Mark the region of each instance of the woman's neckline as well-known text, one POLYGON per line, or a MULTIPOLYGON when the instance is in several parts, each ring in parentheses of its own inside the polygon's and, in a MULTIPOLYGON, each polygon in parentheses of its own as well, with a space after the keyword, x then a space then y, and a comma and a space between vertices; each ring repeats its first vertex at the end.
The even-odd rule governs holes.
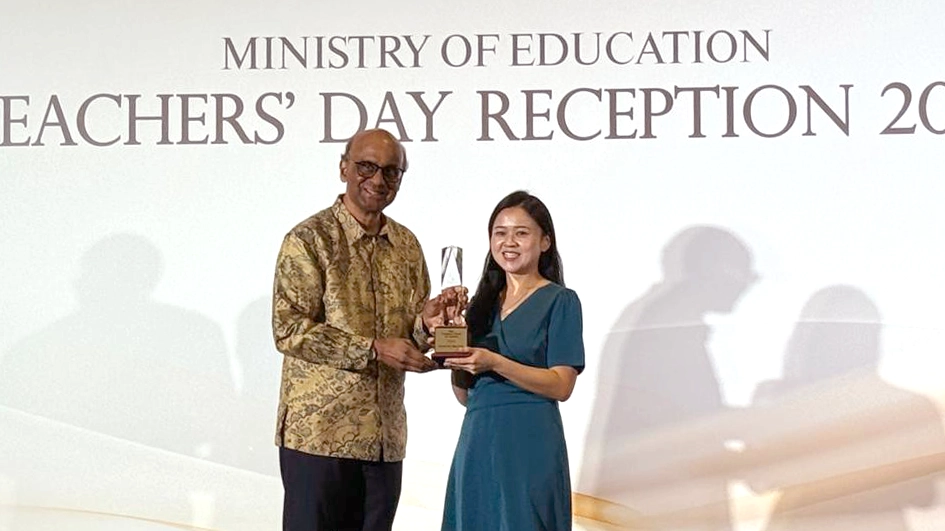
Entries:
MULTIPOLYGON (((514 305, 506 310, 502 308, 503 305, 500 301, 499 314, 500 321, 504 321, 512 315, 538 292, 549 285, 554 284, 550 280, 542 279, 541 281, 527 291, 523 297, 516 301, 514 305)), ((508 287, 506 287, 507 292, 508 287)))

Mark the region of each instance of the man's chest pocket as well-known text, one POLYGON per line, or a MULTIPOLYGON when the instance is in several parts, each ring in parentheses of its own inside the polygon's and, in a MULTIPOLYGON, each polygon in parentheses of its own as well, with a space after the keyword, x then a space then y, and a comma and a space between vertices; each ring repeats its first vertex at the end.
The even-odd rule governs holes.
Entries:
POLYGON ((393 315, 412 315, 417 311, 414 307, 417 303, 419 287, 415 284, 410 266, 402 261, 390 263, 378 272, 377 283, 379 290, 378 304, 379 308, 383 307, 385 311, 393 315))

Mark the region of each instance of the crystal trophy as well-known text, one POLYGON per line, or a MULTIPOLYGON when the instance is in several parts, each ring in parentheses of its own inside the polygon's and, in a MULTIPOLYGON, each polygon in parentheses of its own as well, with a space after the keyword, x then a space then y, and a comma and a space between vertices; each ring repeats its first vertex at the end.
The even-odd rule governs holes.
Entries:
MULTIPOLYGON (((444 325, 436 327, 434 331, 434 352, 431 357, 441 366, 444 360, 453 357, 460 357, 468 355, 463 351, 467 346, 467 328, 462 314, 463 308, 448 308, 444 325)), ((441 290, 457 286, 462 286, 462 248, 455 246, 443 247, 441 254, 441 290)))

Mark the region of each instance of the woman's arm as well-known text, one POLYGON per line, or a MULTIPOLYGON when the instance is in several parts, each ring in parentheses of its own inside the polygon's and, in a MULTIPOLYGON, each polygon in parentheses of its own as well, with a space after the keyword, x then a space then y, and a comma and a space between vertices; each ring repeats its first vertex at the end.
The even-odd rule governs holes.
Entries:
POLYGON ((452 387, 454 395, 460 404, 465 407, 467 402, 468 392, 466 389, 453 385, 452 387))
POLYGON ((469 348, 470 356, 446 360, 446 367, 463 371, 472 375, 490 371, 496 372, 518 386, 529 391, 559 401, 566 401, 572 393, 578 373, 576 369, 570 366, 555 366, 547 369, 528 366, 514 361, 499 354, 482 348, 469 348))
POLYGON ((568 400, 573 390, 579 372, 575 368, 568 366, 555 366, 547 369, 528 366, 496 354, 499 358, 494 371, 518 386, 531 392, 562 402, 568 400))
POLYGON ((451 382, 454 395, 461 405, 466 406, 468 394, 468 389, 472 386, 473 378, 471 374, 457 370, 453 370, 451 373, 451 382))

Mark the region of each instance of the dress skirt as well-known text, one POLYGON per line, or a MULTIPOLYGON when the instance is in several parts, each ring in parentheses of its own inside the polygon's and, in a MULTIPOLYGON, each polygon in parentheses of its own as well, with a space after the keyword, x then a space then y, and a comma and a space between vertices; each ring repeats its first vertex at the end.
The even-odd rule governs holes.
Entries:
POLYGON ((448 485, 442 531, 571 531, 571 507, 568 459, 560 414, 556 402, 495 405, 467 411, 452 464, 448 485))

